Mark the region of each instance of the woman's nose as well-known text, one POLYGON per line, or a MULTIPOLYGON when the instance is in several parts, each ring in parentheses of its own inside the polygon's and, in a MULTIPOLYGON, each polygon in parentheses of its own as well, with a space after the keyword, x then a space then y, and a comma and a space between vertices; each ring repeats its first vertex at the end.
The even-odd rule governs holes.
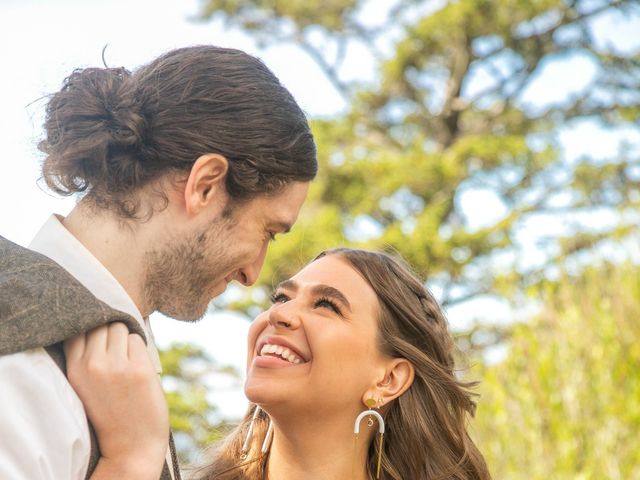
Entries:
POLYGON ((282 328, 293 329, 298 328, 300 323, 299 318, 290 304, 290 301, 285 304, 276 304, 269 309, 268 321, 274 328, 282 328))

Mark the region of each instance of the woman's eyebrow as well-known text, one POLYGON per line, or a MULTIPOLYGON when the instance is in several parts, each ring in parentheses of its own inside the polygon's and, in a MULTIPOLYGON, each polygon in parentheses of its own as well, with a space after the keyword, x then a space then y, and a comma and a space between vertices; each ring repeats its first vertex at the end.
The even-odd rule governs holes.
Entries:
POLYGON ((328 297, 333 298, 337 300, 341 303, 351 312, 351 306, 345 295, 342 292, 335 288, 327 285, 320 284, 313 287, 312 291, 315 295, 328 297))
POLYGON ((289 290, 295 292, 299 289, 297 283, 292 280, 285 280, 277 285, 275 289, 276 290, 282 289, 289 290))
MULTIPOLYGON (((329 297, 337 300, 345 306, 350 312, 352 309, 350 303, 342 292, 335 288, 324 284, 320 284, 312 287, 311 291, 315 295, 329 297)), ((297 292, 299 288, 298 284, 292 280, 286 280, 277 285, 276 290, 282 289, 297 292)))

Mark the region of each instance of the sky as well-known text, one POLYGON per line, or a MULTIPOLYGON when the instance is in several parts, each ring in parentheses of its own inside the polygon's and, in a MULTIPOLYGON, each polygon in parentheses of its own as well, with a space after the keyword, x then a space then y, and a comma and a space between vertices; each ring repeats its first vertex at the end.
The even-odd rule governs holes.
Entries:
MULTIPOLYGON (((226 30, 220 22, 198 22, 193 20, 201 2, 190 0, 116 0, 104 1, 68 0, 0 0, 0 48, 2 63, 0 81, 0 235, 25 246, 52 212, 64 215, 73 207, 75 199, 55 197, 38 184, 40 156, 37 149, 45 103, 42 97, 59 89, 64 78, 76 68, 102 65, 101 54, 106 44, 105 58, 109 66, 134 68, 173 48, 205 43, 242 49, 261 58, 289 89, 307 114, 312 117, 333 115, 345 108, 344 101, 325 79, 315 64, 305 55, 293 47, 284 46, 262 51, 243 33, 226 30)), ((190 341, 203 347, 221 364, 231 364, 243 371, 246 353, 245 338, 249 323, 240 316, 213 313, 197 324, 184 324, 153 314, 152 322, 157 344, 163 348, 173 341, 190 341)), ((532 102, 551 101, 584 86, 593 73, 587 59, 576 57, 547 67, 526 93, 532 102)), ((602 132, 587 122, 560 133, 567 158, 578 158, 589 151, 612 152, 624 138, 640 145, 640 139, 629 132, 602 132)), ((640 20, 626 21, 620 18, 602 21, 596 36, 599 42, 612 42, 632 49, 640 47, 640 20)), ((246 402, 238 383, 231 384, 217 377, 211 386, 211 395, 224 417, 237 417, 244 413, 246 402)), ((489 221, 484 212, 500 209, 488 192, 470 192, 468 215, 480 222, 489 221)), ((370 71, 370 67, 356 56, 348 62, 350 76, 370 71)), ((464 318, 465 311, 449 311, 449 319, 464 318)), ((496 316, 508 316, 508 311, 496 311, 496 316)))

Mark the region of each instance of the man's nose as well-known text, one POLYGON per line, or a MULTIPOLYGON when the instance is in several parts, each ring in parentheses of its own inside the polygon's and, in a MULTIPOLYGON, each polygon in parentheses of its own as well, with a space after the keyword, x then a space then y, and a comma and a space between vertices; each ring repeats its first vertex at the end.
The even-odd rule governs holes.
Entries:
POLYGON ((239 282, 246 286, 251 286, 256 282, 258 278, 265 260, 266 255, 268 247, 268 243, 265 243, 260 252, 257 258, 251 264, 244 266, 239 269, 237 273, 236 278, 239 282))

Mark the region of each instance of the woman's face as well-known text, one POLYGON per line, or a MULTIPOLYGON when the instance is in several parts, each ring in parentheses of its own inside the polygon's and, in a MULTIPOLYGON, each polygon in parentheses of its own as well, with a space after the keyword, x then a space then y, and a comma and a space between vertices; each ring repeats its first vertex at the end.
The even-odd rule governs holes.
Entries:
POLYGON ((362 408, 362 397, 384 368, 383 357, 377 345, 378 300, 373 290, 354 268, 337 255, 330 255, 315 261, 278 287, 273 294, 273 306, 255 319, 249 331, 247 373, 245 392, 250 401, 279 412, 283 406, 292 414, 299 410, 329 413, 336 410, 356 411, 362 408))

